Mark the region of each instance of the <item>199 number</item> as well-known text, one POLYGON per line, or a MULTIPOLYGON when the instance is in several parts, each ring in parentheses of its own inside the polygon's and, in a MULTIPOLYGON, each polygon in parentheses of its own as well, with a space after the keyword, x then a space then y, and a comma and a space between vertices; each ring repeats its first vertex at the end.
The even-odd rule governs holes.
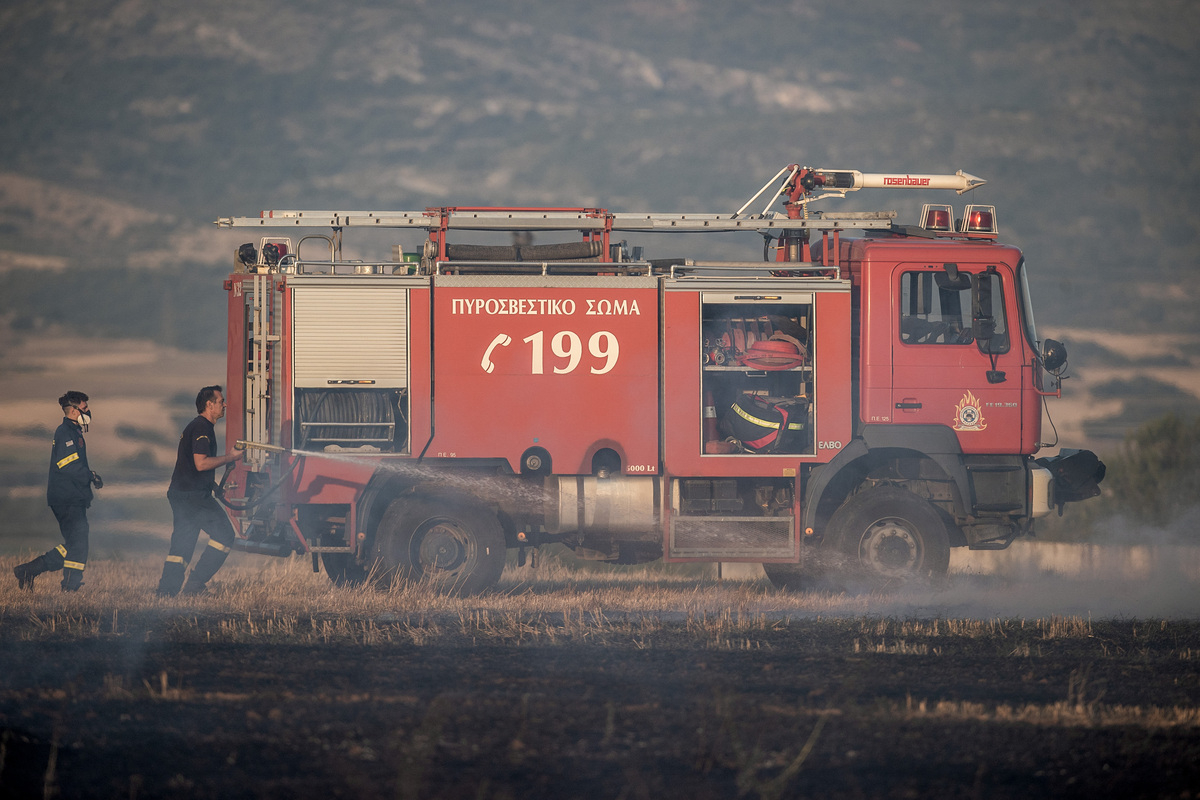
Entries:
MULTIPOLYGON (((551 366, 554 374, 567 374, 577 370, 583 358, 583 346, 581 337, 573 331, 561 331, 551 336, 550 349, 552 354, 564 362, 551 366)), ((589 337, 587 351, 598 362, 589 366, 591 374, 602 375, 614 370, 619 358, 620 349, 617 337, 610 331, 598 331, 589 337)), ((531 375, 545 374, 545 331, 539 331, 521 340, 530 345, 531 375)), ((480 365, 486 372, 490 373, 494 370, 493 356, 497 348, 510 346, 512 339, 506 334, 498 334, 487 348, 480 365)))

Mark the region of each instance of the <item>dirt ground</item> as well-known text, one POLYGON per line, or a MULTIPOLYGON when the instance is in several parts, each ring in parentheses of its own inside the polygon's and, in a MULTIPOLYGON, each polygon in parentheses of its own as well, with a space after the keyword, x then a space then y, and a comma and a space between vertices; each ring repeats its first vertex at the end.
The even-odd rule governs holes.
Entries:
POLYGON ((303 630, 235 642, 233 616, 147 613, 127 619, 77 621, 91 633, 56 634, 42 617, 4 617, 0 626, 0 720, 4 752, 0 797, 192 798, 379 797, 398 798, 1063 797, 1194 797, 1200 794, 1199 622, 1074 621, 1075 632, 1055 635, 1052 626, 992 623, 988 636, 943 621, 939 628, 878 619, 780 619, 735 637, 662 615, 652 625, 592 625, 592 635, 551 616, 507 621, 503 631, 453 620, 381 620, 403 637, 299 643, 303 630), (534 636, 561 628, 562 639, 534 636))

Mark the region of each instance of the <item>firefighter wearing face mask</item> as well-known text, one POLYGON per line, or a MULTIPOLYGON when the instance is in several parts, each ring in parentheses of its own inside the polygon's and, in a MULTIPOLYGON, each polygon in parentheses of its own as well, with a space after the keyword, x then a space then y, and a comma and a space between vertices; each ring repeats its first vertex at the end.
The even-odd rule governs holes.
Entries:
POLYGON ((69 391, 58 399, 65 418, 55 432, 49 468, 47 501, 58 522, 64 543, 33 560, 15 567, 14 573, 21 588, 32 589, 35 577, 44 572, 63 570, 62 591, 77 591, 81 585, 88 557, 89 527, 86 512, 93 497, 92 488, 100 489, 103 484, 100 476, 90 469, 83 434, 92 420, 87 395, 77 391, 69 391))

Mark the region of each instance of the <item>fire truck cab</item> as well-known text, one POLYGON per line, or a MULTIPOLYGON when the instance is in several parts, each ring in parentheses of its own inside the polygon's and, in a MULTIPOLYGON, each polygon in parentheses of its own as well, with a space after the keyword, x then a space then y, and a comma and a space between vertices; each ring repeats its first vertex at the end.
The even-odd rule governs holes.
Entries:
POLYGON ((1035 332, 1026 264, 1019 249, 998 242, 994 208, 969 205, 959 221, 950 206, 926 206, 919 226, 897 226, 892 212, 831 215, 811 209, 812 200, 872 186, 969 189, 983 182, 971 176, 870 175, 789 165, 754 197, 776 184, 783 214, 622 214, 594 208, 431 208, 418 212, 269 211, 255 217, 217 220, 225 227, 326 228, 329 233, 266 237, 240 247, 229 279, 228 439, 247 452, 227 495, 243 550, 280 555, 307 553, 337 581, 423 579, 449 591, 476 592, 496 583, 509 552, 560 542, 582 556, 619 563, 651 561, 761 561, 775 584, 797 587, 806 553, 836 556, 842 567, 881 581, 945 574, 951 546, 999 549, 1032 532, 1034 518, 1098 493, 1104 466, 1087 450, 1039 459, 1043 397, 1056 394, 1066 350, 1035 332), (621 234, 719 232, 753 233, 764 244, 755 260, 649 259, 616 237, 621 234), (372 263, 341 258, 342 233, 356 227, 420 231, 421 250, 372 263), (489 233, 501 243, 466 243, 466 231, 489 233), (532 237, 576 238, 534 245, 532 237))

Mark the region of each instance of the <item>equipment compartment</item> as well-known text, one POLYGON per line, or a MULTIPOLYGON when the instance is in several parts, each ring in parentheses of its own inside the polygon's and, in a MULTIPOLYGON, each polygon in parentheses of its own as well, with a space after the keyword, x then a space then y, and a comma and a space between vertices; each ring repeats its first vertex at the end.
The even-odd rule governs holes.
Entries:
POLYGON ((357 449, 366 448, 379 452, 405 452, 407 431, 406 419, 407 393, 402 390, 368 389, 297 389, 295 412, 297 430, 294 439, 301 450, 357 449))
POLYGON ((703 452, 708 455, 749 454, 813 454, 813 367, 812 363, 813 299, 811 294, 743 295, 705 292, 702 298, 701 333, 703 452))

